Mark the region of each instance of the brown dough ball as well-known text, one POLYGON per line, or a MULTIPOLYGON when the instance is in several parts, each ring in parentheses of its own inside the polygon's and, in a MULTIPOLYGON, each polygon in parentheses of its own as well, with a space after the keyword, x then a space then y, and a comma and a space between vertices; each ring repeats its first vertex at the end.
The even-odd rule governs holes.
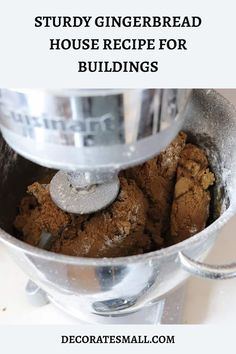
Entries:
POLYGON ((126 176, 135 180, 135 181, 147 198, 148 202, 148 216, 145 230, 151 237, 155 244, 155 248, 163 247, 164 241, 168 239, 169 227, 170 221, 171 207, 173 196, 177 165, 187 137, 185 133, 181 132, 167 148, 156 157, 148 161, 140 166, 129 169, 126 172, 126 176))
POLYGON ((76 229, 71 228, 68 232, 74 234, 70 237, 61 237, 56 241, 52 247, 53 251, 69 255, 77 256, 96 257, 116 257, 129 255, 146 252, 150 247, 150 240, 144 233, 144 227, 146 220, 147 203, 143 194, 133 181, 129 181, 124 178, 120 178, 121 187, 120 192, 115 202, 109 207, 103 211, 98 212, 92 215, 85 221, 81 227, 76 229))
POLYGON ((159 249, 164 246, 179 242, 202 230, 206 225, 209 215, 210 193, 209 188, 215 181, 214 174, 209 170, 207 157, 203 150, 192 144, 186 144, 187 135, 181 132, 165 150, 157 156, 143 164, 127 170, 120 173, 121 188, 116 200, 104 210, 88 215, 76 215, 67 213, 59 209, 53 202, 50 196, 48 186, 37 182, 28 187, 28 195, 22 199, 14 225, 21 232, 23 240, 34 246, 38 245, 43 231, 49 232, 52 236, 52 243, 51 250, 55 252, 73 256, 94 257, 116 257, 133 255, 159 249))
POLYGON ((209 215, 210 193, 207 189, 215 182, 214 174, 209 171, 207 158, 205 152, 196 146, 188 143, 181 154, 177 171, 177 181, 175 187, 174 201, 173 202, 171 216, 171 237, 174 243, 180 242, 202 230, 205 228, 209 215))
POLYGON ((23 233, 23 239, 28 243, 35 246, 39 243, 42 231, 46 231, 52 234, 54 238, 71 220, 71 216, 60 209, 54 204, 50 196, 48 188, 44 185, 36 182, 28 187, 28 191, 31 195, 23 198, 20 206, 20 214, 16 218, 14 225, 17 229, 23 233), (33 202, 33 208, 31 207, 33 202))

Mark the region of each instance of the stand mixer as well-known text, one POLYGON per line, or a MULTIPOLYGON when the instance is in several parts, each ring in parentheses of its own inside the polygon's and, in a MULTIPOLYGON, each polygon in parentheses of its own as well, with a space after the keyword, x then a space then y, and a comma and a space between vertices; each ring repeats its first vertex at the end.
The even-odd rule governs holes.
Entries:
POLYGON ((118 174, 120 170, 145 161, 165 148, 177 134, 181 127, 182 121, 181 116, 191 91, 173 89, 165 90, 161 89, 143 90, 79 90, 75 91, 69 90, 54 91, 36 90, 5 90, 1 91, 1 124, 3 136, 9 145, 17 152, 28 159, 44 166, 61 170, 53 178, 50 184, 50 193, 53 200, 60 208, 68 212, 79 214, 91 213, 102 209, 115 200, 119 190, 119 183, 118 174))
POLYGON ((0 135, 0 241, 5 244, 19 266, 37 286, 28 286, 28 292, 35 293, 41 289, 45 298, 66 312, 86 322, 111 323, 176 323, 180 322, 179 313, 183 299, 181 287, 191 274, 207 278, 220 279, 236 277, 235 264, 224 266, 212 266, 201 263, 213 246, 220 229, 236 212, 236 111, 230 104, 213 90, 163 90, 159 89, 141 90, 64 90, 58 91, 36 90, 5 90, 1 91, 0 121, 1 129, 5 142, 0 135), (60 170, 53 179, 50 185, 50 193, 56 204, 63 209, 75 213, 83 213, 92 212, 103 208, 115 199, 119 188, 117 175, 120 170, 141 163, 155 155, 172 141, 181 128, 185 131, 192 142, 204 148, 211 160, 211 167, 218 180, 214 188, 213 203, 214 212, 212 223, 205 229, 191 238, 167 248, 135 256, 112 258, 89 258, 66 256, 28 245, 14 237, 12 226, 19 202, 24 194, 27 186, 46 171, 43 166, 60 170), (10 149, 5 141, 14 149, 10 149))

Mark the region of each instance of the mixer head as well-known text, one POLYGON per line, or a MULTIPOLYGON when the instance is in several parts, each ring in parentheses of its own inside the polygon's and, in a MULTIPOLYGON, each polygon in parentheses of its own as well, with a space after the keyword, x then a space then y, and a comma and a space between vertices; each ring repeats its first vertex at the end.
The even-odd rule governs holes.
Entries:
POLYGON ((109 205, 116 197, 119 191, 119 185, 118 172, 123 169, 143 162, 157 154, 169 144, 180 130, 183 122, 182 116, 191 90, 171 89, 89 90, 23 90, 1 89, 0 94, 0 124, 2 133, 8 144, 22 156, 43 166, 60 170, 53 178, 50 185, 50 191, 53 201, 63 210, 78 214, 95 212, 109 205))

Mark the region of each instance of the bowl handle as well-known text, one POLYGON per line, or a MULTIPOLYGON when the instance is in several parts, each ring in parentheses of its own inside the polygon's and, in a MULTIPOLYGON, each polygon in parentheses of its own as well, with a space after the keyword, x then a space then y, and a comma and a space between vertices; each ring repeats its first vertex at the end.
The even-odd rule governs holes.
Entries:
POLYGON ((181 265, 184 270, 195 276, 211 279, 218 279, 222 280, 234 278, 236 277, 236 263, 233 263, 225 265, 211 265, 197 261, 194 260, 189 257, 182 252, 179 252, 178 254, 181 265))

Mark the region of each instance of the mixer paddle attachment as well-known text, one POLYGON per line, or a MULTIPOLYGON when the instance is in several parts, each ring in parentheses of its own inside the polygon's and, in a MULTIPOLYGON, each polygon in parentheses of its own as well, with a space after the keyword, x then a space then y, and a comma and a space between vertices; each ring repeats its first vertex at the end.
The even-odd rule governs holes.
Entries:
POLYGON ((95 212, 104 208, 113 202, 117 196, 119 191, 119 178, 115 175, 109 180, 104 183, 94 184, 88 184, 86 187, 84 182, 85 180, 83 172, 76 175, 76 183, 72 183, 71 177, 67 172, 59 171, 52 179, 50 185, 50 194, 52 199, 58 207, 67 212, 78 214, 86 214, 95 212))

